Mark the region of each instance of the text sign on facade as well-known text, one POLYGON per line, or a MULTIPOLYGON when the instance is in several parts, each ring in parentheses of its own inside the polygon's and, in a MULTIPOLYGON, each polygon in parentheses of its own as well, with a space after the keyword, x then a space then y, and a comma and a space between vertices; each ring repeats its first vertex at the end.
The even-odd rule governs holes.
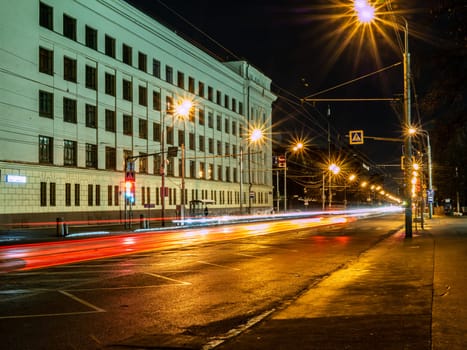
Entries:
POLYGON ((359 144, 363 144, 364 142, 363 130, 353 130, 349 131, 349 143, 352 145, 359 144))

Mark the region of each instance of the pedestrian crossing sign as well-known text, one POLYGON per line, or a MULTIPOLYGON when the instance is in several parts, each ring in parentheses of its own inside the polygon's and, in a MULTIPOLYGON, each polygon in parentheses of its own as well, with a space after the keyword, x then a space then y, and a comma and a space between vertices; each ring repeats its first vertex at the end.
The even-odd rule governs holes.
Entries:
POLYGON ((363 144, 364 142, 363 130, 353 130, 349 131, 349 143, 352 145, 359 144, 363 144))

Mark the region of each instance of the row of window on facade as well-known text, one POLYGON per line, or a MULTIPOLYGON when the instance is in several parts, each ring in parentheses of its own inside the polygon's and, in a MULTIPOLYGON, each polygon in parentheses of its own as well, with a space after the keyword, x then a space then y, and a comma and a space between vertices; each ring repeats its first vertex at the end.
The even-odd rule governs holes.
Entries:
MULTIPOLYGON (((40 182, 40 206, 57 206, 57 187, 55 182, 40 182)), ((238 191, 211 190, 210 199, 221 205, 232 205, 240 203, 240 196, 238 191)), ((65 187, 64 196, 65 206, 80 206, 81 204, 81 185, 77 184, 65 183, 65 187)), ((141 197, 139 201, 141 205, 150 204, 161 205, 161 188, 157 187, 153 189, 148 186, 142 186, 139 193, 141 197), (154 204, 151 195, 154 191, 154 204)), ((87 184, 87 206, 101 206, 101 185, 87 184)), ((107 207, 120 205, 120 199, 122 192, 119 186, 107 185, 107 207)), ((177 188, 168 188, 166 191, 168 201, 168 205, 178 205, 177 188)), ((261 204, 267 203, 268 199, 266 195, 259 191, 258 196, 258 203, 261 204)), ((191 195, 194 200, 199 198, 199 189, 192 189, 191 195)), ((208 190, 201 190, 201 199, 208 199, 208 190)), ((188 205, 188 190, 185 188, 185 205, 188 205)), ((244 203, 246 203, 246 196, 243 195, 244 203)))
MULTIPOLYGON (((53 8, 47 4, 40 2, 40 8, 39 25, 54 31, 53 18, 53 8)), ((237 100, 225 94, 223 104, 222 103, 222 92, 216 89, 216 103, 226 108, 238 113, 243 114, 243 103, 239 101, 237 110, 237 100)), ((66 14, 63 14, 63 35, 68 38, 75 41, 77 40, 77 23, 76 19, 66 14)), ((53 74, 53 52, 43 48, 40 54, 40 71, 49 74, 53 74)), ((64 61, 64 79, 70 81, 76 82, 76 60, 65 56, 64 61)), ((98 50, 97 30, 85 24, 85 45, 91 49, 98 50)), ((195 94, 195 79, 192 77, 188 77, 187 86, 184 72, 177 71, 177 86, 184 90, 186 86, 188 92, 195 94)), ((104 54, 110 57, 116 58, 116 40, 109 35, 105 35, 105 45, 104 54)), ((123 42, 121 62, 133 66, 133 48, 123 42)), ((86 66, 86 76, 87 78, 86 87, 97 89, 96 72, 94 67, 86 66)), ((206 97, 209 101, 214 102, 214 89, 210 86, 207 87, 207 96, 205 95, 206 89, 204 82, 198 82, 198 96, 202 98, 206 97)), ((147 64, 147 55, 138 51, 138 63, 137 68, 143 72, 148 73, 147 64)), ((161 79, 161 62, 154 57, 152 67, 152 76, 161 79)), ((174 84, 173 67, 165 65, 165 81, 171 84, 174 84)), ((144 98, 140 96, 140 104, 144 105, 144 98)))
MULTIPOLYGON (((218 163, 216 173, 214 172, 215 164, 192 160, 188 160, 189 165, 185 175, 191 178, 232 182, 239 182, 238 167, 225 166, 218 163)), ((39 163, 46 164, 54 164, 54 138, 39 134, 39 163)), ((72 140, 63 140, 63 164, 66 166, 78 166, 78 157, 77 142, 72 140)), ((164 168, 161 167, 161 156, 153 156, 153 174, 160 175, 162 170, 169 176, 176 176, 175 171, 175 158, 169 157, 167 160, 164 168)), ((85 143, 85 166, 88 168, 98 168, 98 149, 96 144, 85 143)), ((116 149, 112 147, 105 147, 105 170, 116 170, 117 164, 116 149)), ((145 153, 140 153, 139 164, 139 173, 149 174, 148 163, 148 157, 144 157, 145 153)), ((178 159, 178 176, 182 178, 183 174, 182 159, 178 159)), ((132 150, 124 150, 124 159, 133 156, 132 150)))

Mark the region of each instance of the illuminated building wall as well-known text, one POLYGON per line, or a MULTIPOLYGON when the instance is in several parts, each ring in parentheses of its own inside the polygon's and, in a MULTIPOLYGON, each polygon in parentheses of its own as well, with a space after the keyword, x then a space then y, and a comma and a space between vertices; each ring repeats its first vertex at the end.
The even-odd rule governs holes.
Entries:
MULTIPOLYGON (((246 62, 221 62, 190 43, 148 16, 121 0, 16 0, 3 7, 0 13, 0 88, 0 223, 52 220, 59 216, 86 220, 120 218, 124 209, 123 190, 125 157, 161 152, 161 136, 166 138, 166 147, 186 145, 185 165, 187 202, 193 199, 215 200, 216 204, 211 206, 211 213, 238 213, 241 206, 246 211, 251 202, 252 212, 272 208, 271 142, 267 137, 262 145, 248 145, 246 129, 257 125, 270 132, 272 104, 276 97, 270 90, 271 80, 246 62), (194 98, 195 106, 191 119, 183 122, 174 117, 172 108, 179 98, 194 98), (243 202, 240 206, 240 155, 243 151, 243 202)), ((161 208, 160 189, 161 183, 159 155, 136 160, 136 201, 133 211, 145 213, 144 204, 154 204, 153 215, 161 208)), ((174 212, 181 199, 181 151, 176 157, 168 158, 165 183, 169 193, 165 203, 169 215, 174 212)))

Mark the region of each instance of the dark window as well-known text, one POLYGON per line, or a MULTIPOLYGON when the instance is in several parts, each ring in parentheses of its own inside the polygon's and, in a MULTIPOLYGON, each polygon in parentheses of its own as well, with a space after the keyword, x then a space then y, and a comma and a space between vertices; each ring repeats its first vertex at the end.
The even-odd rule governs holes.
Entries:
POLYGON ((71 206, 71 185, 70 183, 66 183, 65 186, 65 205, 67 206, 71 206))
POLYGON ((115 96, 115 75, 113 75, 109 73, 105 73, 105 93, 109 95, 115 96))
POLYGON ((217 153, 218 155, 222 155, 222 145, 221 141, 218 140, 217 143, 217 153))
POLYGON ((221 93, 218 89, 216 92, 216 103, 219 105, 221 105, 221 93))
POLYGON ((195 93, 195 81, 193 77, 189 77, 188 80, 188 91, 191 93, 195 93))
POLYGON ((64 97, 63 100, 63 120, 66 122, 72 123, 76 123, 77 121, 77 109, 76 100, 71 99, 64 97))
POLYGON ((190 150, 195 150, 196 147, 195 142, 195 134, 191 132, 189 134, 189 146, 190 150))
POLYGON ((77 65, 76 60, 65 56, 64 59, 64 79, 68 81, 75 82, 76 82, 77 73, 77 65))
POLYGON ((50 183, 49 192, 49 202, 50 206, 56 206, 56 183, 52 182, 50 183))
POLYGON ((86 104, 85 108, 86 118, 86 127, 95 128, 97 127, 97 110, 96 106, 86 104))
MULTIPOLYGON (((141 156, 139 159, 139 173, 143 173, 147 174, 148 172, 148 159, 145 153, 140 152, 139 155, 141 156)), ((143 201, 144 203, 144 198, 143 201)))
POLYGON ((96 206, 100 206, 100 200, 101 202, 100 193, 101 195, 100 185, 96 185, 95 190, 95 204, 96 206))
POLYGON ((191 160, 189 162, 189 177, 194 178, 196 177, 196 165, 195 161, 191 160))
POLYGON ((147 120, 143 119, 139 119, 139 137, 143 139, 147 139, 148 127, 147 120))
POLYGON ((79 206, 80 204, 80 184, 75 184, 75 206, 79 206))
POLYGON ((230 133, 230 122, 228 118, 225 119, 224 128, 224 132, 226 133, 230 133))
POLYGON ((132 65, 132 48, 129 46, 125 44, 122 44, 122 59, 123 63, 130 65, 132 65))
POLYGON ((173 68, 169 66, 166 66, 165 73, 166 71, 166 81, 171 84, 173 83, 173 68))
POLYGON ((159 60, 155 59, 153 59, 153 71, 152 73, 154 77, 160 78, 161 72, 161 65, 159 60))
POLYGON ((228 109, 229 107, 229 97, 230 96, 226 95, 224 97, 224 107, 228 109))
POLYGON ((39 71, 46 74, 53 75, 53 68, 54 63, 53 58, 53 50, 49 50, 41 47, 39 49, 39 71))
POLYGON ((213 154, 214 152, 214 140, 211 138, 209 138, 208 141, 208 149, 209 153, 213 154))
POLYGON ((203 135, 199 135, 199 150, 203 152, 205 151, 205 136, 203 135))
POLYGON ((39 115, 43 117, 53 118, 54 107, 53 98, 53 94, 48 92, 43 91, 39 91, 39 115))
POLYGON ((174 141, 174 131, 173 127, 169 126, 167 126, 166 129, 166 134, 167 144, 172 145, 173 145, 174 141))
POLYGON ((85 38, 85 42, 86 46, 95 50, 97 50, 97 30, 93 28, 86 25, 85 28, 85 33, 86 37, 85 38))
POLYGON ((185 144, 185 134, 184 130, 178 130, 178 145, 181 146, 185 144))
POLYGON ((116 168, 116 152, 115 148, 110 147, 106 147, 105 153, 106 155, 106 161, 105 159, 106 169, 109 170, 115 170, 116 168))
POLYGON ((77 146, 76 141, 66 140, 64 140, 64 165, 69 166, 76 166, 77 164, 77 146))
POLYGON ((237 102, 235 98, 232 98, 232 111, 236 112, 237 106, 237 102))
POLYGON ((212 112, 208 112, 208 126, 209 128, 213 128, 213 114, 212 112))
POLYGON ((133 126, 132 122, 133 118, 131 115, 123 115, 123 134, 131 136, 133 133, 133 126))
POLYGON ((153 91, 153 109, 159 111, 161 110, 161 96, 160 92, 157 91, 153 91))
POLYGON ((177 73, 177 86, 180 88, 184 89, 185 82, 184 81, 184 73, 183 73, 179 71, 177 73))
POLYGON ((208 99, 209 101, 213 101, 213 88, 210 86, 208 86, 208 99))
POLYGON ((222 131, 222 120, 221 115, 216 115, 216 127, 218 131, 222 131))
POLYGON ((115 111, 105 109, 105 130, 111 132, 115 132, 116 130, 116 120, 115 111))
POLYGON ((127 100, 128 101, 132 101, 132 82, 127 80, 123 79, 122 90, 123 99, 127 100))
POLYGON ((198 121, 200 125, 205 125, 205 114, 204 109, 199 109, 198 114, 198 121))
POLYGON ((86 167, 89 168, 97 168, 97 146, 93 144, 90 144, 86 143, 86 167))
POLYGON ((205 93, 205 84, 203 82, 199 82, 198 85, 198 94, 200 97, 204 97, 205 93))
POLYGON ((40 185, 40 206, 46 206, 47 204, 47 183, 45 182, 41 182, 40 185))
POLYGON ((143 71, 146 72, 147 70, 147 55, 143 53, 139 52, 138 55, 138 69, 143 71))
POLYGON ((53 138, 45 136, 39 136, 39 163, 43 163, 52 164, 53 162, 53 138))
POLYGON ((166 96, 166 112, 170 114, 173 113, 173 98, 170 96, 166 96))
POLYGON ((76 40, 76 19, 64 14, 63 17, 63 35, 68 38, 74 40, 76 40))
POLYGON ((107 200, 108 198, 107 203, 108 206, 112 206, 113 189, 113 186, 112 185, 108 185, 107 190, 107 195, 108 193, 107 200))
POLYGON ((39 22, 40 26, 44 27, 48 29, 53 30, 53 8, 41 2, 40 3, 40 15, 39 22))
POLYGON ((139 86, 139 96, 138 94, 139 100, 139 104, 143 106, 147 106, 147 88, 144 86, 139 86))
POLYGON ((105 54, 110 57, 115 58, 116 44, 115 39, 107 35, 105 35, 105 54))
POLYGON ((85 87, 94 90, 98 89, 97 88, 97 69, 94 67, 93 67, 86 65, 86 72, 85 87))
POLYGON ((153 141, 160 142, 161 140, 161 125, 158 123, 153 123, 153 141))
POLYGON ((117 206, 119 205, 119 186, 117 185, 118 186, 114 186, 114 205, 117 206))
POLYGON ((236 122, 234 121, 232 121, 232 133, 233 135, 237 135, 237 131, 236 128, 237 130, 236 122))
POLYGON ((239 114, 242 114, 243 116, 243 103, 241 102, 239 102, 239 114))
POLYGON ((93 199, 94 189, 92 184, 88 184, 88 206, 92 206, 93 204, 93 199))

